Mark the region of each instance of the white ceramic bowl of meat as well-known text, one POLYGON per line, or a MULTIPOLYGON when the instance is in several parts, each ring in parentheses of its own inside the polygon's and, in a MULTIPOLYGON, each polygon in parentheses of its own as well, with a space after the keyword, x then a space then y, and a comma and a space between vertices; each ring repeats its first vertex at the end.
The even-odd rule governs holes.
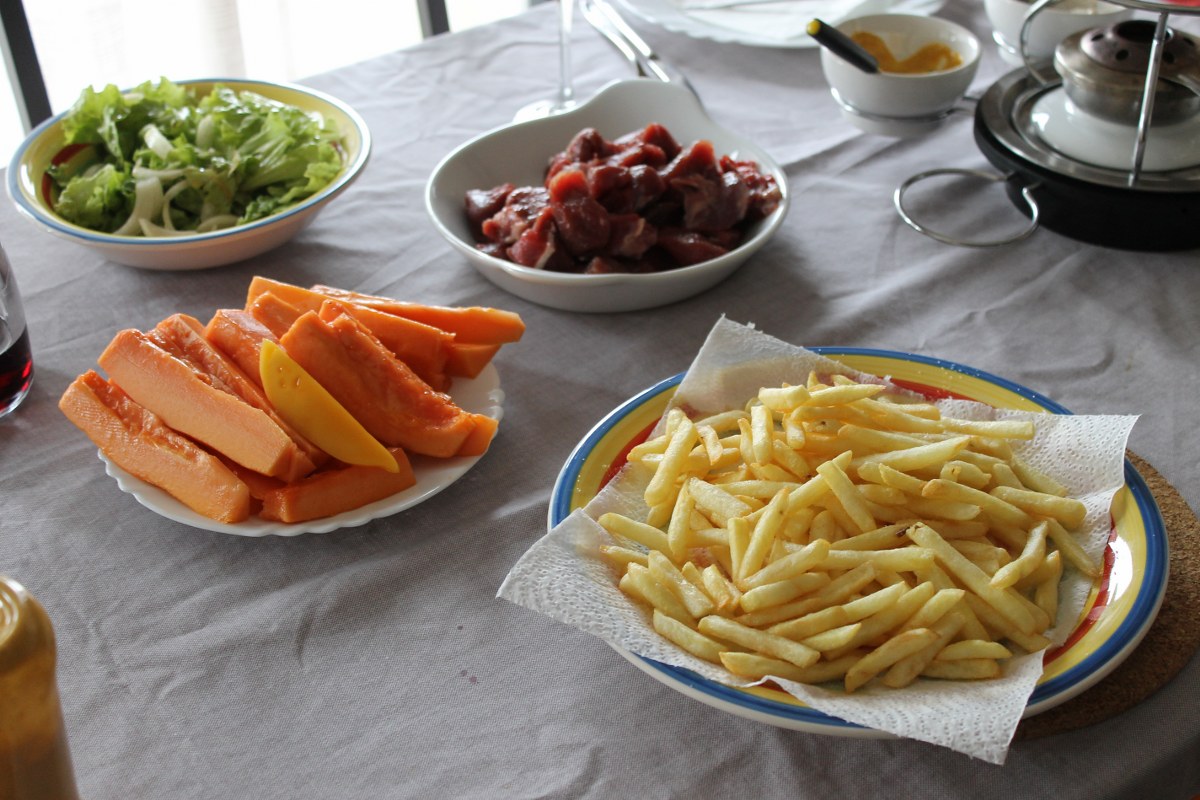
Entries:
POLYGON ((482 275, 506 291, 540 305, 576 312, 618 312, 652 308, 681 300, 718 285, 766 243, 782 223, 790 202, 784 171, 762 148, 714 123, 693 94, 681 86, 646 79, 613 82, 575 110, 551 117, 512 125, 482 134, 457 148, 437 165, 426 186, 426 207, 437 230, 482 275), (717 156, 728 155, 740 161, 751 161, 777 184, 780 198, 773 211, 747 226, 740 244, 722 255, 691 265, 656 272, 585 274, 527 267, 479 250, 464 207, 467 192, 512 183, 519 187, 542 185, 550 159, 563 150, 582 129, 595 128, 605 139, 615 139, 653 123, 662 124, 682 147, 699 140, 711 141, 717 156))

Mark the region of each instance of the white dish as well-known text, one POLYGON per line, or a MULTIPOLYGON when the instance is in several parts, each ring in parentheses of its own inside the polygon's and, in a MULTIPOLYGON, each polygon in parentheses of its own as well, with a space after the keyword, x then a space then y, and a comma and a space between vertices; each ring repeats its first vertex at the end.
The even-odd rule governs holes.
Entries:
MULTIPOLYGON (((756 6, 743 2, 723 8, 702 8, 700 0, 613 0, 622 9, 671 31, 698 38, 752 46, 790 48, 812 48, 818 45, 805 30, 807 23, 816 17, 831 25, 836 25, 846 19, 864 14, 887 13, 932 14, 942 7, 944 0, 814 0, 773 1, 756 6)), ((710 0, 709 5, 716 4, 716 0, 710 0)))
POLYGON ((232 79, 207 79, 176 82, 206 95, 217 82, 239 91, 248 91, 322 115, 336 123, 342 134, 344 165, 338 176, 321 191, 289 208, 256 221, 209 233, 154 238, 101 233, 67 222, 51 210, 45 175, 47 166, 64 148, 62 121, 68 112, 54 116, 33 130, 14 154, 7 173, 7 193, 20 211, 50 233, 88 248, 119 264, 157 271, 197 270, 234 263, 258 255, 285 243, 307 226, 327 204, 346 189, 356 179, 366 165, 371 149, 371 136, 363 119, 350 106, 328 95, 303 87, 280 83, 232 79))
POLYGON ((961 65, 950 69, 912 74, 884 72, 866 73, 825 48, 821 52, 822 70, 845 119, 866 132, 900 137, 921 135, 935 128, 954 111, 969 87, 977 71, 981 50, 978 38, 964 27, 945 19, 917 15, 888 13, 853 18, 836 25, 837 30, 848 36, 861 32, 877 35, 898 59, 905 59, 927 44, 942 44, 960 55, 961 65))
POLYGON ((437 230, 478 272, 504 290, 535 303, 564 310, 586 312, 617 312, 650 308, 675 302, 710 288, 730 275, 771 238, 787 213, 790 199, 785 172, 766 152, 748 140, 714 123, 691 92, 680 86, 647 79, 610 82, 597 95, 571 111, 550 117, 511 125, 482 134, 459 147, 440 162, 431 175, 426 188, 426 208, 437 230), (546 271, 526 267, 483 253, 475 247, 464 211, 464 200, 467 190, 489 188, 507 182, 522 185, 542 185, 549 158, 562 150, 582 128, 593 127, 609 139, 643 128, 654 121, 665 126, 682 146, 703 138, 711 140, 717 153, 757 162, 762 172, 773 176, 783 194, 779 207, 749 229, 742 244, 723 256, 702 263, 654 273, 590 275, 546 271))
MULTIPOLYGON (((1034 17, 1027 35, 1025 56, 1032 60, 1051 58, 1059 42, 1077 31, 1102 27, 1132 16, 1132 10, 1101 0, 1064 0, 1058 4, 1044 7, 1034 17)), ((1020 38, 1025 19, 1033 5, 1026 0, 985 0, 985 11, 993 27, 992 37, 1003 60, 1018 67, 1026 63, 1020 51, 1020 38)))
MULTIPOLYGON (((1128 170, 1132 168, 1136 141, 1136 126, 1118 123, 1100 118, 1081 109, 1068 97, 1061 86, 1044 93, 1035 101, 1031 113, 1031 121, 1045 143, 1065 156, 1081 162, 1111 169, 1128 170)), ((1151 172, 1175 170, 1200 164, 1200 116, 1171 124, 1151 126, 1146 138, 1142 169, 1151 172)))
MULTIPOLYGON (((285 523, 253 518, 241 523, 223 523, 198 514, 165 492, 129 474, 99 453, 107 473, 115 479, 121 490, 132 495, 139 504, 164 517, 196 528, 247 537, 294 536, 306 533, 325 533, 341 528, 359 526, 375 519, 391 515, 421 503, 450 486, 472 468, 483 456, 440 459, 421 456, 410 456, 416 479, 415 485, 401 492, 362 507, 333 516, 300 523, 285 523)), ((474 379, 456 378, 449 393, 458 405, 466 411, 484 414, 497 420, 502 419, 504 395, 495 366, 490 364, 474 379)))

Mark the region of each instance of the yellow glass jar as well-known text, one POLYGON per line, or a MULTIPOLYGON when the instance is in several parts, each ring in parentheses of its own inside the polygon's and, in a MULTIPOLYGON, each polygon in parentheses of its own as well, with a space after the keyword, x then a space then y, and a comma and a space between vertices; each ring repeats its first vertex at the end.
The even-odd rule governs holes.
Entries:
POLYGON ((78 800, 56 680, 56 649, 52 625, 44 609, 22 585, 0 575, 0 800, 78 800))

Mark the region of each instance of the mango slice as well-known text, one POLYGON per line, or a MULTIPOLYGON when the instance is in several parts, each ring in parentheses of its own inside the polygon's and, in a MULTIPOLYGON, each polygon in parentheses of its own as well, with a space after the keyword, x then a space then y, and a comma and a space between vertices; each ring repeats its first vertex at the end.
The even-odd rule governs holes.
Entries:
POLYGON ((395 457, 356 420, 337 400, 279 346, 270 340, 263 340, 260 350, 260 373, 265 393, 279 415, 304 437, 335 458, 347 464, 379 467, 394 473, 400 471, 395 457))

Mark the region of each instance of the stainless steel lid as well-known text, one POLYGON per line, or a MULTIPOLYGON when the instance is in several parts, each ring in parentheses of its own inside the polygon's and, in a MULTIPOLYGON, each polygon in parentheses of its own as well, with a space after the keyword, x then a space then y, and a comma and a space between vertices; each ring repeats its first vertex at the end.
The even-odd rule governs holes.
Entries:
MULTIPOLYGON (((1055 49, 1054 68, 1061 78, 1065 92, 1077 106, 1103 119, 1136 126, 1148 72, 1155 24, 1148 20, 1126 20, 1105 27, 1079 32, 1066 37, 1055 49)), ((1168 124, 1191 118, 1200 112, 1200 48, 1194 38, 1184 33, 1168 29, 1162 51, 1153 109, 1153 124, 1168 124)))

